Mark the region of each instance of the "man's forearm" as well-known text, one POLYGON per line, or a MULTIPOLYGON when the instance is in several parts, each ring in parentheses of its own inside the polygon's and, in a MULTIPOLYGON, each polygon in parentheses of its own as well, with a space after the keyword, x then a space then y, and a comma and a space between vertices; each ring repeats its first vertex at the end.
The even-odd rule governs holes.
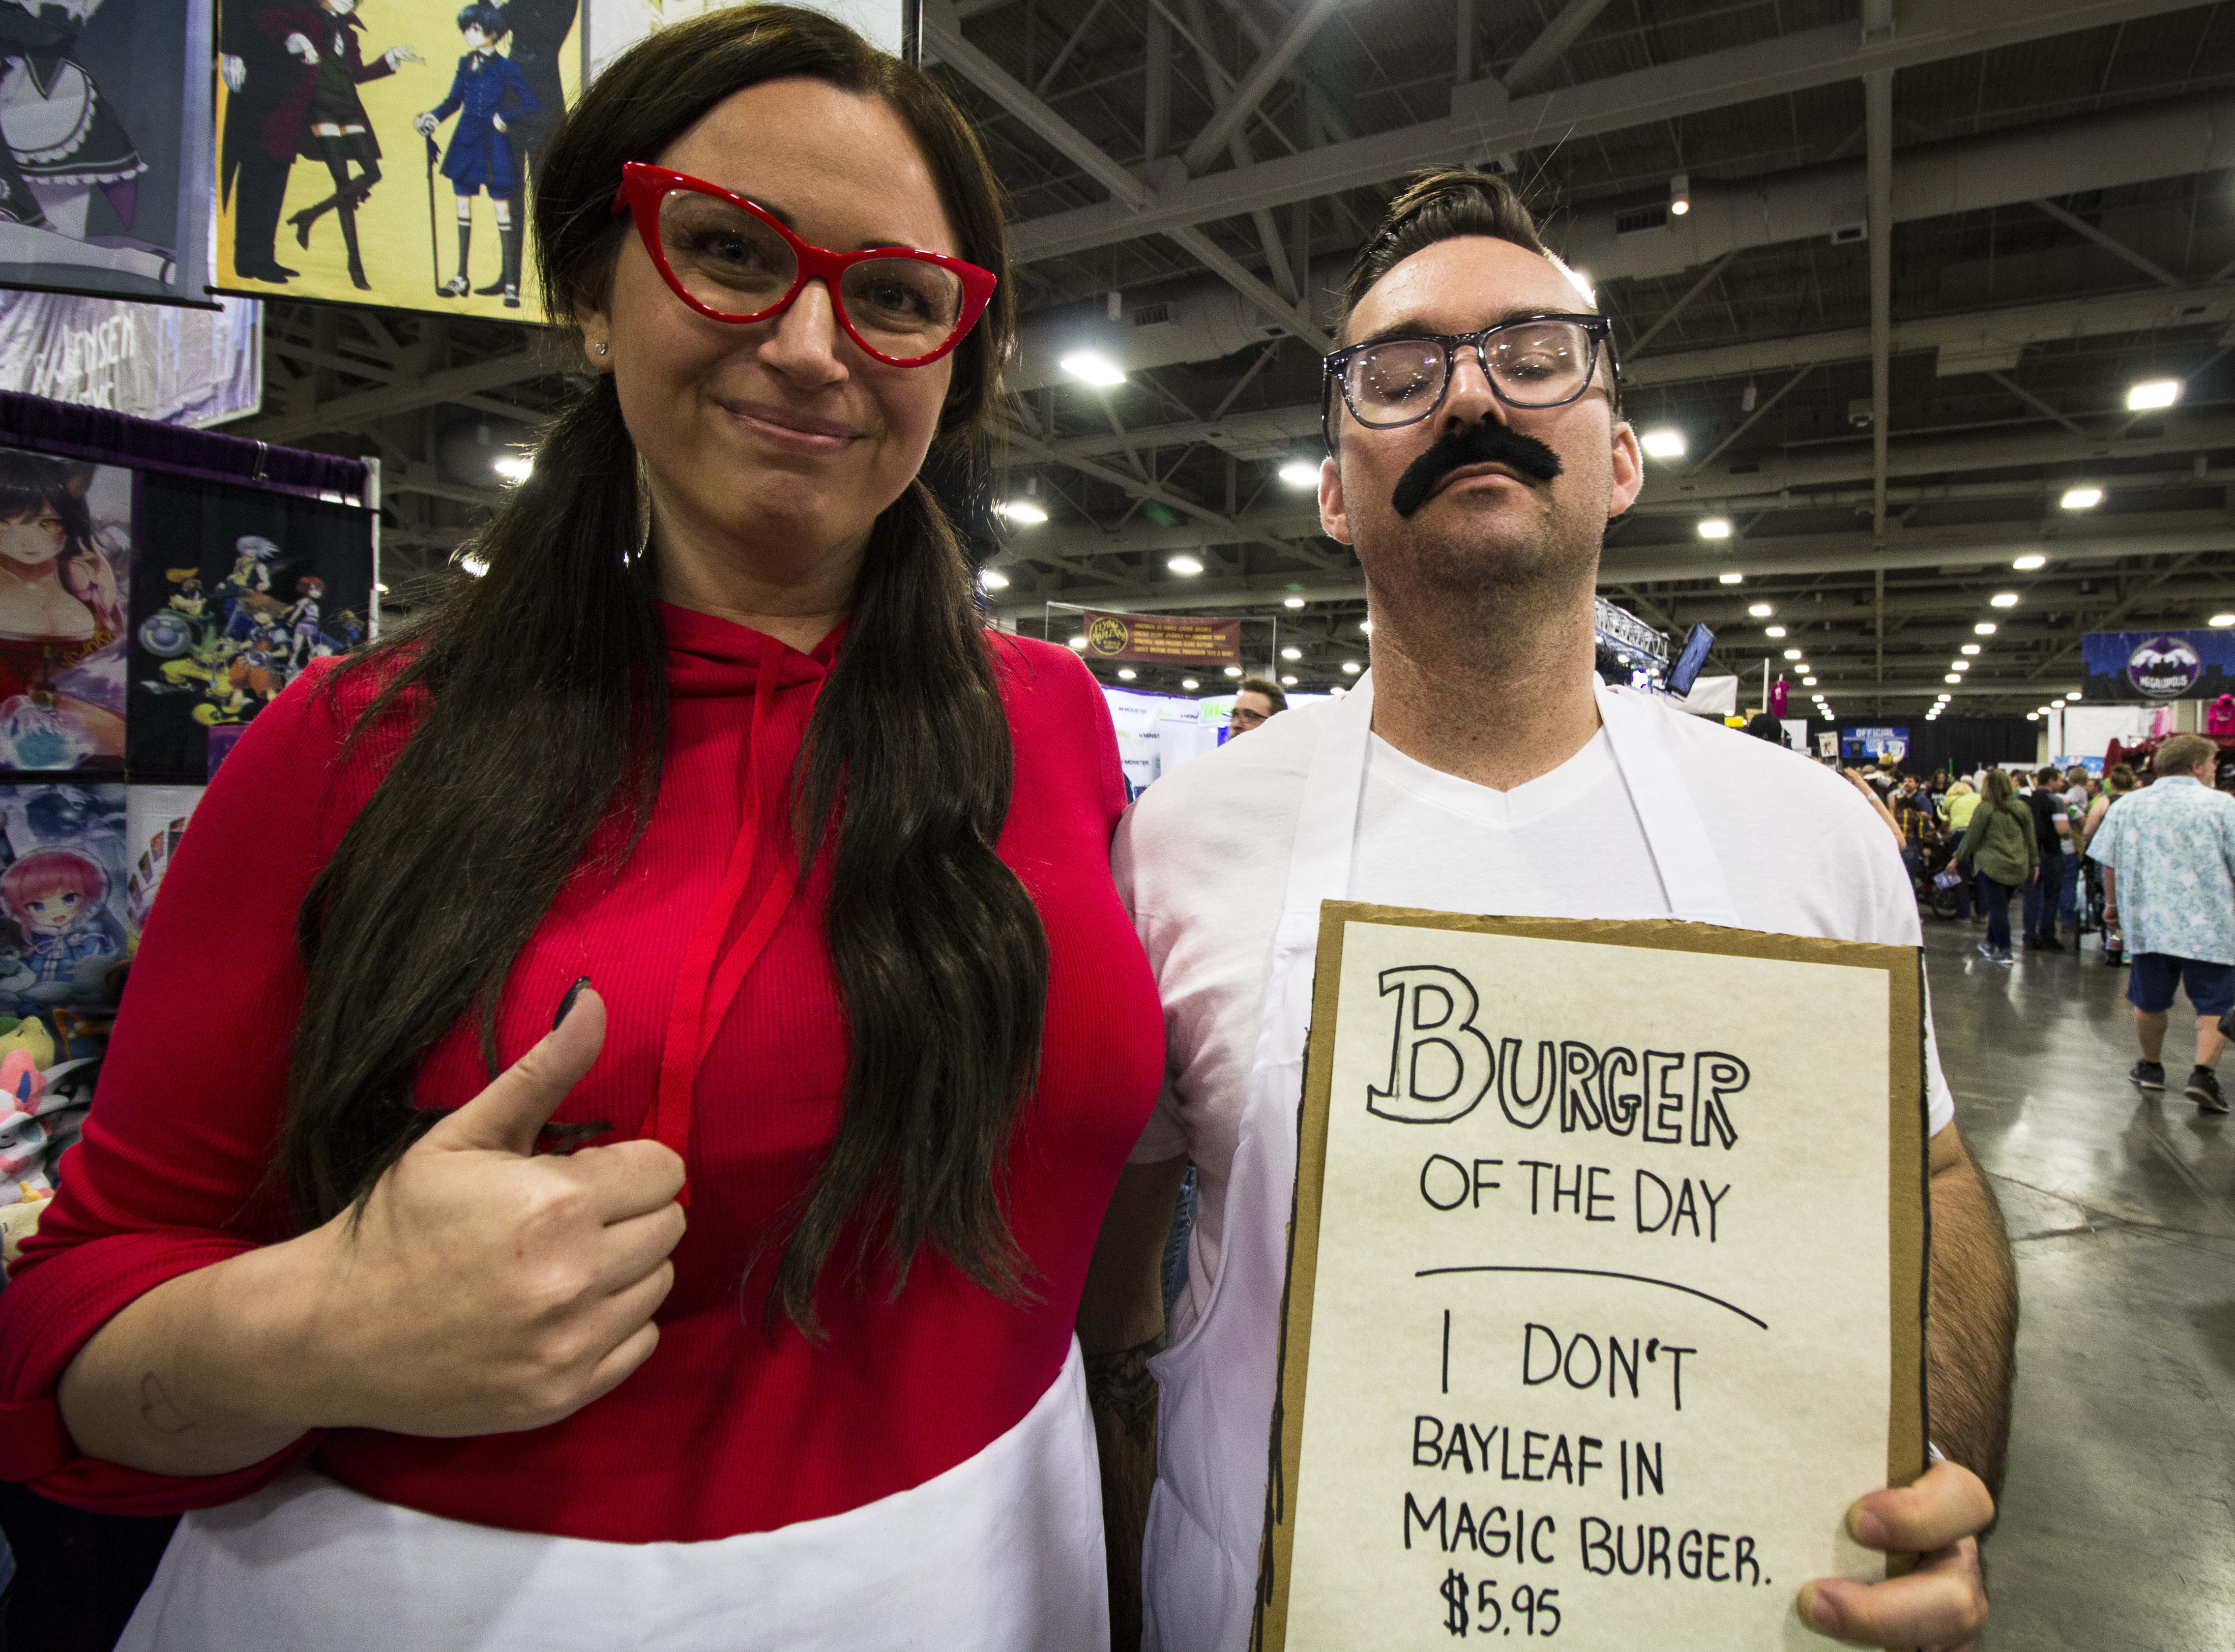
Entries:
POLYGON ((1157 1388, 1146 1363, 1164 1344, 1161 1335, 1124 1351, 1085 1355, 1085 1376, 1100 1460, 1113 1647, 1129 1651, 1140 1643, 1142 1552, 1149 1502, 1156 1481, 1157 1388))
POLYGON ((1999 1205, 1952 1127, 1932 1141, 1930 1310, 1927 1353, 1929 1413, 1933 1441, 1945 1455, 1976 1472, 1998 1500, 2005 1466, 2018 1308, 2014 1266, 1999 1205))

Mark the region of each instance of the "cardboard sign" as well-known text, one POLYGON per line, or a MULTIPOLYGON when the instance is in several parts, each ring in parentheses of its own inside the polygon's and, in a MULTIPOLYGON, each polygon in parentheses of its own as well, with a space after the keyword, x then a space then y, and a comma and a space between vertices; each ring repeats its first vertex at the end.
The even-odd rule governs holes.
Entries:
POLYGON ((1806 1639, 1793 1602, 1812 1576, 1878 1579, 1908 1566, 1853 1544, 1842 1519, 1857 1495, 1924 1472, 1924 1106, 1920 962, 1915 949, 1776 936, 1692 924, 1474 918, 1329 901, 1318 951, 1255 1644, 1272 1652, 1446 1647, 1458 1639, 1550 1640, 1573 1649, 1772 1649, 1806 1639))

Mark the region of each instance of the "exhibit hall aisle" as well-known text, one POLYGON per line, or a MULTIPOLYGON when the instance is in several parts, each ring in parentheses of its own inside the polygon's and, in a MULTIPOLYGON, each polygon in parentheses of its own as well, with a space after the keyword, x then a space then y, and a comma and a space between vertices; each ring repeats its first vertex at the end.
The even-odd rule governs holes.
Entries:
MULTIPOLYGON (((2002 1203, 2017 1258, 2023 1308, 2009 1465, 2001 1524, 1986 1550, 1994 1612, 1983 1646, 2008 1652, 2221 1652, 2235 1643, 2235 1119, 2204 1116, 2178 1090, 2145 1096, 2125 1076, 2137 1056, 2124 968, 2105 968, 2094 936, 2078 954, 2021 951, 2008 967, 1979 958, 1972 924, 1926 921, 1927 960, 1939 1046, 1963 1133, 2002 1203)), ((2193 1017, 2177 1004, 2164 1056, 2167 1072, 2185 1076, 2193 1059, 2193 1017)))

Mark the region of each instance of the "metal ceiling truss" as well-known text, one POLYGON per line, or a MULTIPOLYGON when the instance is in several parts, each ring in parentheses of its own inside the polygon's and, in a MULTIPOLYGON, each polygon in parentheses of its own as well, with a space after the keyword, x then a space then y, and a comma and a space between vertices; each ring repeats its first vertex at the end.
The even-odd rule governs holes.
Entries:
MULTIPOLYGON (((2235 603, 2235 379, 2217 357, 2235 342, 2235 215, 2219 170, 2235 166, 2235 54, 2184 21, 2182 0, 1864 0, 1848 21, 1677 0, 1649 17, 1589 0, 1458 0, 1430 35, 1419 0, 925 0, 926 55, 967 100, 1028 216, 1010 232, 1030 372, 1010 407, 1009 464, 1042 474, 1058 520, 1011 534, 999 613, 1031 629, 1049 599, 1124 608, 1281 610, 1306 675, 1364 659, 1363 579, 1349 550, 1321 537, 1310 495, 1270 479, 1274 464, 1317 449, 1316 357, 1329 346, 1334 285, 1387 190, 1413 169, 1463 161, 1511 170, 1550 206, 1549 234, 1607 292, 1623 336, 1626 412, 1681 425, 1697 457, 1650 465, 1647 491, 1610 538, 1602 576, 1659 622, 1714 626, 1720 664, 1752 671, 1793 644, 1761 636, 1753 602, 1788 613, 1841 710, 1904 709, 1943 689, 1992 710, 2056 687, 2081 625, 2172 621, 2235 603), (1150 351, 1107 398, 1059 385, 1052 351, 1086 320, 1150 351), (1943 685, 1944 665, 1998 584, 2025 593, 1965 682, 1943 685), (2145 370, 2183 379, 2189 393, 2167 413, 2127 414, 2123 384, 2145 370), (1691 212, 1653 219, 1662 176, 1686 173, 1691 212), (2112 490, 2099 515, 2055 508, 2075 480, 2112 490), (1709 512, 1731 518, 1731 537, 1707 543, 1690 531, 1709 512), (1163 566, 1183 551, 1208 565, 1192 579, 1163 566), (2051 96, 2068 69, 2094 95, 2051 96), (1041 45, 1018 50, 1026 4, 1041 45)), ((268 305, 266 413, 239 433, 383 457, 391 585, 436 576, 502 493, 443 454, 461 419, 534 423, 559 406, 578 367, 556 336, 443 317, 268 305)))

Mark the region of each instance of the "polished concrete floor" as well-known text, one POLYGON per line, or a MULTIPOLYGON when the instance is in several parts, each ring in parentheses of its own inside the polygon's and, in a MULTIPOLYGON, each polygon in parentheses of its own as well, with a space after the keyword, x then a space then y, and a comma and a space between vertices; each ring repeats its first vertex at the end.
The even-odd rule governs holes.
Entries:
POLYGON ((1998 1652, 2223 1652, 2235 1646, 2235 1118, 2203 1116, 2178 1091, 2193 1058, 2194 1016, 2178 1000, 2163 1057, 2174 1089, 2146 1097, 2125 1076, 2138 1055, 2121 968, 2105 967, 2093 936, 2079 954, 2021 952, 2009 967, 1990 965, 1973 950, 1983 929, 1927 919, 1928 967, 1939 1042, 1961 1128, 2001 1199, 2017 1257, 2023 1307, 2009 1468, 1999 1529, 1986 1550, 1993 1616, 1983 1645, 1998 1652))

